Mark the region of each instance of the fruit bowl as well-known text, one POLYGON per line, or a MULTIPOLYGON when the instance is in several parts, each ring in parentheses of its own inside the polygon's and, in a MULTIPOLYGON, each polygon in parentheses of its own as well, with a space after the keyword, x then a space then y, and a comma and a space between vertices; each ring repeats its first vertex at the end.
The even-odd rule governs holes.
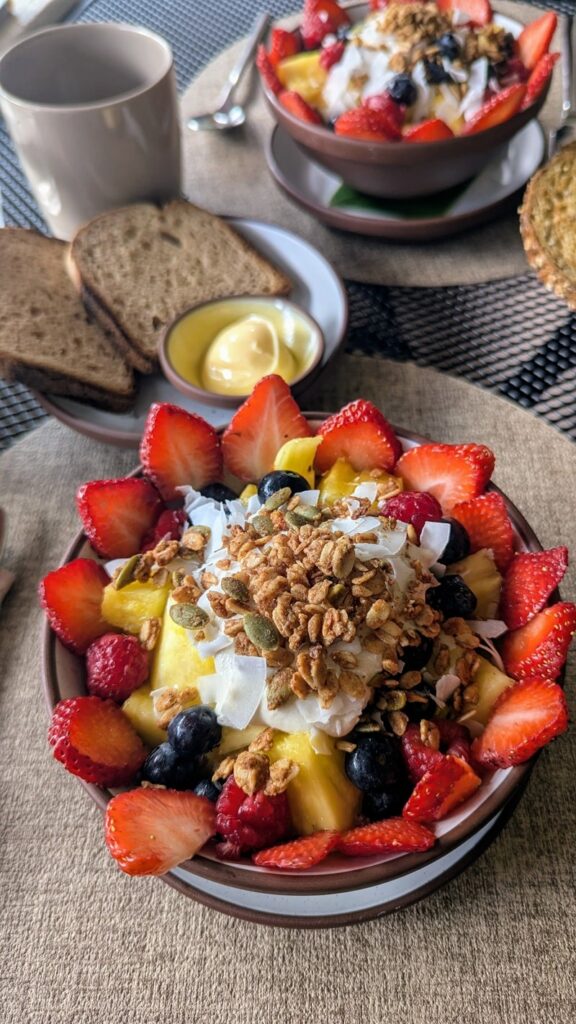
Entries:
MULTIPOLYGON (((535 761, 534 757, 517 767, 496 770, 466 803, 436 825, 437 844, 426 853, 365 857, 352 860, 335 854, 326 862, 302 872, 288 874, 258 867, 249 861, 226 862, 219 860, 208 845, 200 855, 182 865, 187 875, 197 878, 201 888, 202 879, 251 892, 291 895, 296 893, 306 895, 347 892, 376 885, 386 880, 398 879, 438 860, 450 851, 455 850, 478 833, 521 792, 535 761)), ((45 695, 50 710, 62 699, 85 694, 84 661, 62 645, 47 624, 43 636, 43 659, 45 695)), ((517 549, 523 551, 541 551, 541 546, 535 534, 515 506, 503 495, 514 532, 517 549)), ((62 566, 79 557, 95 558, 94 553, 82 531, 73 538, 62 560, 62 566)), ((91 797, 103 811, 111 796, 111 792, 98 786, 82 782, 91 797)), ((426 443, 426 439, 400 428, 397 432, 404 450, 426 443)), ((315 430, 325 418, 325 414, 307 413, 306 418, 315 430)), ((169 884, 178 884, 178 874, 170 871, 164 878, 169 884)), ((135 470, 133 476, 139 476, 141 471, 135 470)))
MULTIPOLYGON (((537 117, 547 97, 550 80, 535 101, 500 124, 477 133, 415 144, 349 138, 336 134, 325 126, 309 123, 296 116, 281 103, 273 90, 263 81, 263 87, 267 104, 274 118, 306 153, 311 158, 340 177, 345 184, 365 194, 385 198, 407 198, 430 195, 462 184, 475 176, 492 160, 499 147, 503 146, 530 121, 537 117)), ((369 4, 343 4, 353 23, 362 20, 370 10, 369 4)), ((494 20, 517 38, 524 26, 512 19, 497 14, 494 20)))

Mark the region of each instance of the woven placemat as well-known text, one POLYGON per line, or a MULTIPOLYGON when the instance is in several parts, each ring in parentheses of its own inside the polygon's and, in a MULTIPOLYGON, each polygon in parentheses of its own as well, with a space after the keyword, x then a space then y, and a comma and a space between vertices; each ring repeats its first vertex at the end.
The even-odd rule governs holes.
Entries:
MULTIPOLYGON (((0 774, 3 808, 3 940, 0 952, 0 990, 3 1024, 279 1024, 383 1024, 570 1024, 576 993, 571 961, 575 942, 574 838, 576 824, 574 735, 570 733, 543 753, 518 810, 498 840, 471 869, 423 903, 378 921, 334 932, 285 931, 233 921, 193 903, 156 880, 126 878, 115 868, 103 847, 101 817, 79 784, 50 758, 46 743, 46 715, 40 683, 40 614, 35 595, 38 578, 57 563, 78 525, 73 506, 74 489, 85 479, 123 474, 133 467, 133 455, 87 441, 52 421, 1 456, 2 502, 9 513, 6 564, 18 578, 0 613, 0 774)), ((471 386, 410 365, 343 356, 328 388, 310 399, 333 407, 359 393, 373 399, 397 422, 445 441, 475 440, 492 444, 498 456, 496 478, 528 517, 546 545, 572 542, 573 480, 576 473, 576 448, 552 429, 516 407, 471 386)), ((563 586, 564 597, 576 597, 574 570, 563 586)), ((575 700, 573 667, 568 676, 571 701, 575 700)))

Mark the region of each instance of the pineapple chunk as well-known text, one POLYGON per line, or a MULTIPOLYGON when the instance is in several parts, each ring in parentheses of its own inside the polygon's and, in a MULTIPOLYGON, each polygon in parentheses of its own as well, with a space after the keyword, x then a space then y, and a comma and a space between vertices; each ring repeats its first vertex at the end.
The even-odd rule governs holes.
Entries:
POLYGON ((153 690, 168 686, 181 690, 194 686, 198 676, 211 674, 215 671, 213 658, 202 659, 192 643, 186 630, 173 621, 169 613, 173 601, 170 597, 166 605, 160 637, 154 653, 154 659, 151 678, 151 689, 153 690))
POLYGON ((152 747, 156 746, 165 741, 167 737, 167 732, 159 728, 154 714, 150 683, 146 683, 131 694, 123 703, 122 709, 138 734, 145 743, 152 747))
POLYGON ((403 484, 402 480, 382 470, 376 476, 374 470, 364 470, 358 473, 346 459, 340 457, 321 479, 319 484, 321 504, 330 505, 340 498, 350 495, 359 484, 364 482, 393 483, 403 490, 403 484))
POLYGON ((480 619, 490 619, 496 616, 498 609, 502 584, 502 577, 495 565, 492 554, 489 550, 483 549, 452 565, 447 568, 447 574, 456 574, 461 576, 467 585, 477 597, 476 617, 480 619))
POLYGON ((241 730, 230 727, 222 727, 222 739, 215 752, 218 760, 227 755, 247 748, 263 730, 263 725, 248 725, 246 728, 241 730))
POLYGON ((251 497, 257 494, 258 489, 256 485, 252 483, 250 483, 245 486, 240 495, 240 500, 247 503, 251 497))
POLYGON ((358 811, 361 795, 348 779, 344 771, 344 753, 336 749, 334 739, 327 737, 332 750, 331 754, 317 754, 312 747, 308 733, 280 733, 276 735, 269 755, 272 762, 287 757, 301 766, 298 775, 289 783, 287 792, 293 824, 299 834, 309 834, 325 829, 344 830, 353 825, 358 811))
POLYGON ((504 690, 514 684, 514 680, 503 673, 487 659, 479 657, 480 664, 473 678, 473 684, 478 689, 479 700, 474 713, 473 720, 485 725, 488 719, 494 704, 504 690))
POLYGON ((321 51, 313 51, 292 56, 280 61, 276 69, 278 77, 284 88, 298 92, 306 102, 314 106, 319 106, 322 102, 322 91, 327 78, 327 73, 320 63, 321 51))
POLYGON ((152 581, 143 583, 136 581, 118 590, 111 583, 104 588, 102 607, 102 617, 111 625, 131 634, 138 634, 145 620, 151 618, 162 618, 169 593, 169 585, 158 587, 152 581))
POLYGON ((274 461, 273 470, 284 470, 298 473, 307 480, 311 489, 314 488, 315 482, 314 461, 316 450, 322 442, 322 437, 294 438, 286 442, 279 450, 274 461))

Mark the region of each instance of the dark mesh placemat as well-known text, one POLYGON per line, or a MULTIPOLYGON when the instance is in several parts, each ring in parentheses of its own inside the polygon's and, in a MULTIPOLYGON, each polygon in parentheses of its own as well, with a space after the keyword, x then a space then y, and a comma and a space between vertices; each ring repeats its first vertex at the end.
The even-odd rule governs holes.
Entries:
MULTIPOLYGON (((565 305, 545 291, 531 274, 478 286, 435 289, 391 288, 348 283, 351 306, 349 350, 431 365, 493 389, 537 413, 576 439, 576 410, 574 400, 576 381, 576 318, 568 316, 565 305)), ((230 43, 248 31, 256 15, 265 7, 275 18, 288 14, 299 5, 291 0, 175 0, 94 0, 80 5, 71 20, 92 21, 124 21, 143 24, 167 38, 173 49, 179 89, 183 89, 205 64, 230 43)), ((0 186, 6 223, 46 229, 26 184, 4 126, 0 122, 0 186)), ((42 420, 46 416, 25 388, 0 383, 0 450, 42 420)), ((536 6, 574 14, 575 0, 542 0, 536 6)))

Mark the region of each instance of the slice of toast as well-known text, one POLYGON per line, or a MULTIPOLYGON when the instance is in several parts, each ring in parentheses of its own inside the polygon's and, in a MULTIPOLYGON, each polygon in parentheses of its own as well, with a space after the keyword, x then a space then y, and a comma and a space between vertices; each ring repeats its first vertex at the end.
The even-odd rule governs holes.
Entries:
POLYGON ((133 405, 135 391, 133 371, 98 324, 93 322, 82 305, 65 269, 66 244, 28 229, 4 228, 0 230, 0 376, 44 391, 76 398, 113 411, 125 411, 133 405))
POLYGON ((158 342, 164 326, 190 306, 221 297, 246 294, 283 295, 291 290, 291 281, 259 253, 222 219, 179 198, 162 207, 141 203, 111 211, 96 217, 79 230, 71 244, 68 269, 87 306, 106 329, 114 332, 115 341, 134 367, 143 372, 151 372, 156 368, 158 342))
POLYGON ((565 300, 571 309, 576 310, 576 141, 560 150, 547 165, 537 172, 528 185, 520 211, 520 226, 524 247, 528 261, 546 287, 565 300))

